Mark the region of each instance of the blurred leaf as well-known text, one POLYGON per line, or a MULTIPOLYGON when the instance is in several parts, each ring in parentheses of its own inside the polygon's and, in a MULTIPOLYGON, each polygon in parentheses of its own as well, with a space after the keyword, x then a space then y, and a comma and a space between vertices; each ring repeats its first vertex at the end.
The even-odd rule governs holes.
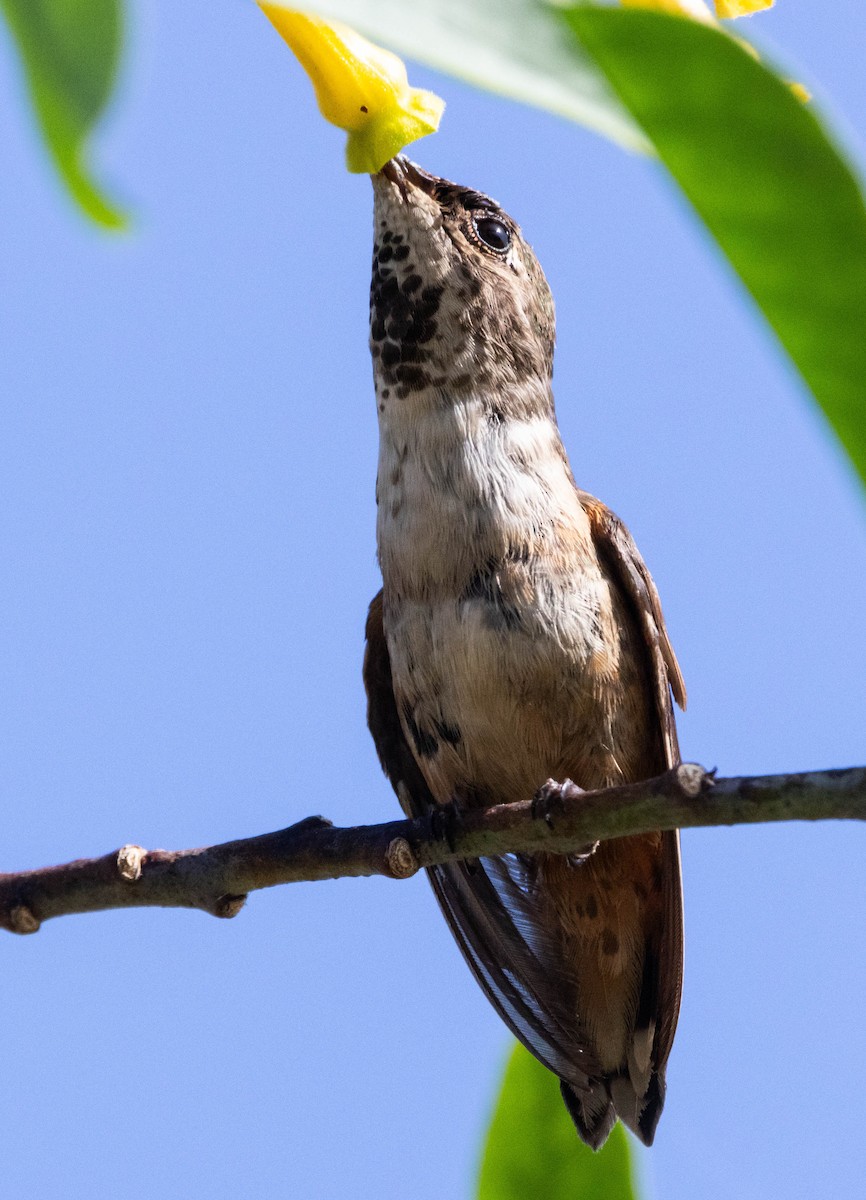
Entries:
POLYGON ((544 0, 398 0, 313 0, 303 8, 343 21, 377 41, 430 66, 491 91, 577 121, 628 147, 647 150, 646 142, 605 81, 604 76, 575 43, 569 31, 559 19, 555 8, 544 0))
POLYGON ((494 1112, 484 1151, 477 1200, 635 1200, 637 1195, 633 1181, 630 1140, 619 1122, 600 1151, 594 1152, 580 1141, 562 1100, 557 1079, 518 1043, 514 1048, 506 1068, 502 1089, 494 1112))
POLYGON ((687 19, 641 10, 618 10, 579 6, 567 10, 566 18, 642 128, 753 296, 818 401, 865 482, 866 478, 866 206, 857 179, 815 114, 794 97, 789 86, 727 34, 687 19))
POLYGON ((125 223, 124 217, 109 203, 91 178, 84 158, 87 138, 109 99, 116 73, 122 35, 120 0, 0 0, 0 10, 5 15, 23 62, 30 94, 47 145, 71 195, 85 212, 102 225, 117 228, 125 223))

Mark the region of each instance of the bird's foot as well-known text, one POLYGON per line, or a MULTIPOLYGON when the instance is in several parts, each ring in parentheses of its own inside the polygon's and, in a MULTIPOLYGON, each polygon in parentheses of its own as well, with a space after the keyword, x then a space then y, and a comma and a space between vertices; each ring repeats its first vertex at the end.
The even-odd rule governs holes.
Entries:
POLYGON ((430 811, 429 818, 430 835, 432 839, 446 842, 452 852, 456 850, 456 840, 462 825, 462 811, 457 801, 453 800, 447 804, 439 805, 430 811))
POLYGON ((599 845, 599 841, 586 844, 577 848, 566 855, 566 860, 571 867, 579 867, 592 857, 599 845))
POLYGON ((575 798, 584 791, 570 779, 559 782, 549 778, 537 792, 532 800, 531 811, 533 819, 543 820, 549 828, 554 829, 554 814, 563 812, 564 802, 575 798))
MULTIPOLYGON (((559 782, 550 778, 539 790, 533 799, 531 809, 533 818, 543 820, 552 831, 554 827, 554 815, 562 813, 565 802, 577 798, 584 790, 569 779, 559 782)), ((571 866, 579 866, 592 856, 599 843, 596 841, 576 848, 565 857, 571 866)))

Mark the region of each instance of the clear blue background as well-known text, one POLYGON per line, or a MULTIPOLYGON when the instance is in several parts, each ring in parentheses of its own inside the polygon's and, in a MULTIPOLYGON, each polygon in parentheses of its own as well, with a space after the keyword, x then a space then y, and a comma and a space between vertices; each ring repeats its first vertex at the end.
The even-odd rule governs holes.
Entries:
MULTIPOLYGON (((252 3, 135 4, 119 97, 97 143, 99 166, 137 213, 133 236, 104 238, 69 209, 36 142, 8 39, 0 57, 0 605, 0 866, 9 871, 106 851, 126 841, 175 848, 263 832, 317 811, 345 824, 392 818, 397 810, 366 733, 360 671, 364 609, 379 584, 374 549, 375 420, 366 337, 371 208, 370 182, 344 173, 341 135, 317 118, 307 80, 252 3)), ((508 1038, 461 961, 423 879, 299 885, 256 894, 233 923, 181 911, 122 912, 52 921, 32 939, 2 938, 0 1053, 0 1195, 226 1199, 249 1195, 431 1200, 467 1197, 508 1038)), ((549 274, 558 308, 557 409, 577 477, 628 521, 655 575, 691 693, 680 731, 685 755, 735 775, 866 762, 866 506, 843 457, 753 309, 661 170, 575 127, 414 69, 450 103, 441 133, 415 149, 427 168, 493 193, 523 224, 549 274)), ((866 830, 829 824, 689 832, 684 838, 688 957, 684 1002, 657 1146, 642 1157, 651 1195, 671 1200, 862 1195, 866 1170, 862 1082, 866 1068, 866 830)), ((748 27, 831 107, 854 150, 866 115, 865 18, 860 1, 780 5, 748 27)))

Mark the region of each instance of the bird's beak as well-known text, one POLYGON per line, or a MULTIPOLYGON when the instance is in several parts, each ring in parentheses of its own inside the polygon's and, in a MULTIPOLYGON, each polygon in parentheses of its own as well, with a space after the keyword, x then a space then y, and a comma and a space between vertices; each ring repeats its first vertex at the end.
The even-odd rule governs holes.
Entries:
POLYGON ((404 202, 408 200, 409 193, 414 187, 432 196, 434 186, 439 181, 437 177, 425 171, 405 156, 401 154, 388 161, 376 175, 372 176, 374 187, 384 180, 395 186, 404 202))

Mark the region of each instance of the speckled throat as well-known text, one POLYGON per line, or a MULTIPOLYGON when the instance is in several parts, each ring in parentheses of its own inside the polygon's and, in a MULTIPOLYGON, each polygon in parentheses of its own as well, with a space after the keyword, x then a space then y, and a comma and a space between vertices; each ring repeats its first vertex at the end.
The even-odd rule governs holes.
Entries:
POLYGON ((370 333, 380 431, 380 457, 377 489, 379 552, 386 583, 398 590, 465 586, 477 564, 497 556, 526 561, 549 526, 574 507, 573 482, 555 422, 551 385, 555 323, 553 301, 543 273, 515 223, 486 196, 429 175, 404 160, 396 160, 374 179, 375 224, 370 333), (506 227, 511 243, 503 253, 486 246, 475 231, 478 214, 493 216, 506 227))

